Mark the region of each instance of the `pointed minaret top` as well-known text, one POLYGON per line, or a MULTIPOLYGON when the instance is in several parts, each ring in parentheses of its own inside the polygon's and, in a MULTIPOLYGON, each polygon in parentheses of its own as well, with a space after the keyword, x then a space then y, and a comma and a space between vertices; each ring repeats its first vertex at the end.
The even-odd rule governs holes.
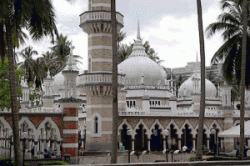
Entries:
POLYGON ((138 24, 137 35, 137 39, 140 40, 141 40, 140 34, 140 30, 139 21, 138 19, 138 24))
POLYGON ((47 74, 47 78, 51 78, 49 69, 48 68, 47 74))

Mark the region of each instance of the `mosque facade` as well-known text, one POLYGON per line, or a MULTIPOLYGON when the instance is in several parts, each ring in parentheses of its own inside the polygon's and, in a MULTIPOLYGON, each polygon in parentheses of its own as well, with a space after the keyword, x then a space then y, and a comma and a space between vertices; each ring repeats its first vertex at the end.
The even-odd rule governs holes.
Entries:
MULTIPOLYGON (((94 0, 89 2, 89 10, 80 15, 80 26, 88 35, 88 73, 80 74, 74 63, 72 52, 65 68, 52 78, 48 72, 43 84, 43 92, 39 91, 27 84, 26 79, 22 79, 21 85, 23 96, 21 102, 19 127, 21 135, 25 134, 33 141, 28 141, 27 153, 31 153, 31 148, 35 146, 35 157, 42 155, 44 149, 57 150, 57 156, 68 154, 75 156, 80 147, 84 147, 84 151, 110 151, 112 130, 112 92, 111 88, 112 76, 111 70, 112 64, 112 45, 110 1, 106 0, 100 1, 94 0), (41 94, 31 102, 30 93, 41 94), (79 142, 79 138, 86 138, 84 142, 79 142)), ((139 25, 138 24, 137 34, 131 55, 118 65, 118 113, 119 117, 118 134, 119 146, 136 151, 161 151, 165 149, 176 150, 186 146, 191 150, 195 151, 197 146, 197 136, 200 106, 200 70, 198 61, 192 63, 194 69, 186 81, 182 83, 176 96, 173 79, 168 79, 167 74, 161 66, 149 58, 142 43, 139 25)), ((227 151, 234 149, 235 142, 234 138, 217 138, 218 133, 237 125, 239 121, 239 112, 231 102, 231 93, 232 87, 228 85, 217 87, 210 81, 206 79, 206 102, 204 128, 203 150, 214 150, 216 141, 219 149, 227 151), (212 128, 218 132, 214 136, 211 132, 212 128)), ((3 107, 0 116, 0 138, 8 138, 11 134, 11 111, 3 107)), ((123 26, 123 15, 117 12, 118 32, 123 26)), ((246 92, 246 107, 250 108, 250 93, 246 92)), ((4 147, 4 139, 0 139, 0 147, 4 147)), ((250 118, 248 109, 245 116, 246 120, 250 118)))

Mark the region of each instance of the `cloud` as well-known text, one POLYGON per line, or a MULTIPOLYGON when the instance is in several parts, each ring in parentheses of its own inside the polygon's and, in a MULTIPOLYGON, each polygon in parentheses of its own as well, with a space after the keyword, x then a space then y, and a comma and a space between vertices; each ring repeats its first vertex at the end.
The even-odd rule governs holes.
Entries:
MULTIPOLYGON (((171 14, 163 16, 156 24, 149 24, 145 26, 141 26, 141 35, 144 40, 148 40, 152 48, 154 48, 160 58, 165 61, 161 64, 165 67, 169 67, 171 68, 178 67, 182 67, 186 66, 187 62, 195 61, 197 52, 199 54, 199 44, 198 27, 197 16, 196 12, 189 15, 178 17, 175 15, 171 14)), ((216 34, 215 36, 209 39, 205 38, 206 61, 206 65, 210 65, 210 61, 213 55, 222 43, 220 36, 220 34, 216 34)), ((204 29, 211 23, 216 21, 217 17, 220 13, 219 5, 215 0, 214 3, 205 10, 203 10, 203 19, 204 29)), ((128 43, 133 43, 133 39, 135 39, 135 29, 133 34, 128 36, 128 38, 123 42, 128 43)), ((186 2, 192 2, 191 1, 186 2)))

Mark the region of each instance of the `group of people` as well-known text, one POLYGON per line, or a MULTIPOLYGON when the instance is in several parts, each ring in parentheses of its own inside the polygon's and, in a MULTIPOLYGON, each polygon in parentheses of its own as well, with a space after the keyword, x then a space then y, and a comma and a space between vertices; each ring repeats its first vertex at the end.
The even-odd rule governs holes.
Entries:
MULTIPOLYGON (((236 158, 239 154, 240 146, 238 141, 237 143, 236 148, 237 152, 236 150, 236 158)), ((247 152, 248 148, 246 144, 244 146, 244 157, 247 157, 247 152)))

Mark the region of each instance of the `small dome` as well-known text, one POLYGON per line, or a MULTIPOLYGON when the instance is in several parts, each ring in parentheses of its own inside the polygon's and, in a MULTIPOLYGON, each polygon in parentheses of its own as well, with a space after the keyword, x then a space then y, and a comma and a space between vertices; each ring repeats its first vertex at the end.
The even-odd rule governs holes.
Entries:
MULTIPOLYGON (((194 74, 184 82, 180 87, 178 93, 179 96, 182 97, 186 96, 187 97, 191 97, 193 93, 194 95, 195 89, 195 85, 194 81, 198 79, 198 86, 196 87, 197 91, 196 91, 199 95, 200 93, 200 87, 201 81, 200 83, 200 78, 199 74, 194 74)), ((205 79, 205 84, 206 92, 205 90, 206 96, 207 97, 212 97, 212 98, 216 97, 216 95, 217 91, 215 86, 212 82, 207 79, 205 79)))

